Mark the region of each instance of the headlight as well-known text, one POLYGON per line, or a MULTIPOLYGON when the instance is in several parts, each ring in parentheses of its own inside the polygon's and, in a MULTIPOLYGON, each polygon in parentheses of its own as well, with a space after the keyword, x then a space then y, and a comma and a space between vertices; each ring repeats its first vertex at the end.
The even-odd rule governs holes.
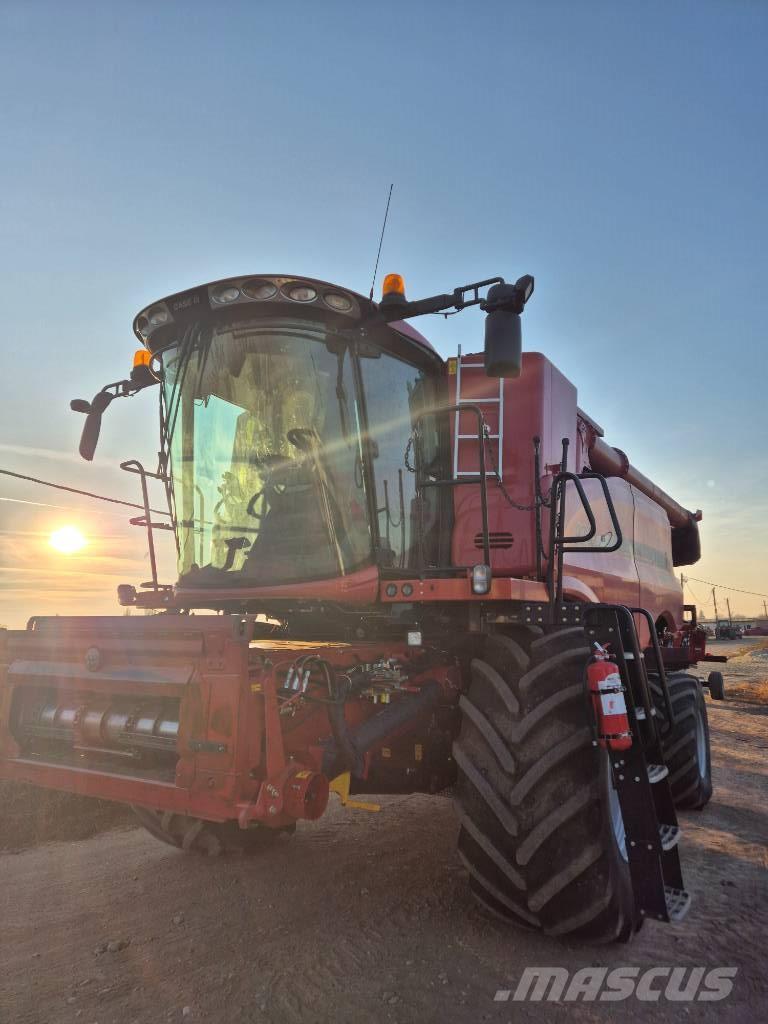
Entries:
POLYGON ((249 298, 260 300, 266 300, 272 298, 277 292, 277 286, 271 282, 262 280, 251 280, 242 285, 242 293, 249 298))
POLYGON ((317 296, 317 291, 313 287, 302 284, 298 284, 287 287, 284 291, 287 297, 295 301, 304 302, 313 301, 317 296))
POLYGON ((352 301, 346 296, 342 294, 333 292, 329 292, 324 295, 325 302, 333 309, 340 312, 348 312, 352 307, 352 301))
POLYGON ((150 325, 155 327, 163 325, 169 322, 170 318, 169 312, 164 307, 155 307, 147 314, 150 325))
POLYGON ((472 567, 472 592, 481 596, 490 592, 492 577, 491 567, 484 564, 479 564, 472 567))
POLYGON ((240 290, 234 286, 224 286, 213 292, 212 297, 214 301, 222 304, 234 301, 240 296, 240 290))

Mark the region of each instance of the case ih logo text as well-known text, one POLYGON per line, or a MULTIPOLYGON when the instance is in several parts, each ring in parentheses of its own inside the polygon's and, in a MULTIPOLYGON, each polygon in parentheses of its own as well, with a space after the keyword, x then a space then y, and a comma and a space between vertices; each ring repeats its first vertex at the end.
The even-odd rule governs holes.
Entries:
POLYGON ((193 295, 191 296, 187 296, 182 299, 176 300, 171 303, 171 309, 174 313, 200 304, 200 299, 199 295, 193 295))
POLYGON ((495 1002, 518 1001, 622 1001, 633 996, 640 1001, 721 1001, 730 995, 738 967, 718 967, 710 969, 703 967, 658 967, 642 970, 638 967, 622 967, 611 969, 604 967, 588 967, 578 970, 571 976, 567 969, 555 967, 531 967, 525 969, 515 991, 502 989, 497 991, 494 998, 495 1002))

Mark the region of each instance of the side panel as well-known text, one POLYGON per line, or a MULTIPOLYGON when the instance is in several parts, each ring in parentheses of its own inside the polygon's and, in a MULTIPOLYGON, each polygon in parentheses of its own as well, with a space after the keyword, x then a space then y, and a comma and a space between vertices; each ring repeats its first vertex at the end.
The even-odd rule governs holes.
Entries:
MULTIPOLYGON (((450 398, 451 404, 476 403, 483 412, 491 436, 486 447, 486 470, 491 474, 500 466, 504 488, 515 503, 528 507, 534 501, 534 436, 541 441, 542 488, 546 492, 551 482, 550 470, 559 468, 563 437, 570 441, 568 469, 575 469, 577 390, 543 354, 524 353, 522 374, 518 379, 501 381, 485 376, 482 355, 462 355, 459 374, 454 359, 449 364, 450 398)), ((494 574, 528 576, 535 572, 536 560, 535 518, 532 511, 513 508, 492 478, 488 481, 488 511, 494 574)), ((454 565, 471 565, 482 559, 480 487, 467 485, 455 488, 455 520, 451 558, 454 565)), ((459 416, 457 440, 456 417, 452 417, 453 466, 458 475, 478 473, 477 418, 467 410, 459 416)))
MULTIPOLYGON (((617 603, 634 607, 640 603, 640 583, 633 549, 635 525, 635 510, 633 490, 624 480, 611 478, 608 485, 621 528, 623 540, 622 546, 616 552, 567 553, 564 558, 564 574, 578 578, 588 585, 602 602, 617 603)), ((583 483, 585 494, 590 503, 596 522, 596 536, 587 544, 609 547, 616 539, 599 481, 586 479, 583 483)), ((588 531, 588 522, 575 487, 568 483, 566 501, 566 532, 568 536, 584 536, 588 531)))
POLYGON ((683 594, 681 585, 674 572, 671 548, 671 532, 668 518, 663 509, 637 489, 632 488, 635 502, 635 556, 640 582, 641 605, 650 611, 656 621, 662 615, 672 630, 681 627, 683 620, 683 594))

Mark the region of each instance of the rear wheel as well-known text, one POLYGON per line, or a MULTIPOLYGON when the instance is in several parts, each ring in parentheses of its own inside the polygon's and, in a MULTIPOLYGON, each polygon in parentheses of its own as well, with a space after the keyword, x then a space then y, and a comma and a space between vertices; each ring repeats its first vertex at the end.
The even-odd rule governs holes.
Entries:
POLYGON ((592 714, 585 687, 585 668, 590 652, 582 628, 570 628, 544 634, 532 629, 487 638, 482 656, 472 661, 470 689, 460 700, 463 717, 461 732, 453 747, 458 773, 456 800, 460 821, 459 854, 469 873, 471 890, 481 905, 505 920, 577 941, 597 943, 628 939, 638 926, 627 859, 624 823, 613 785, 607 755, 592 744, 592 714))
POLYGON ((694 676, 684 673, 671 673, 666 676, 675 720, 674 727, 667 733, 668 714, 658 676, 649 676, 654 705, 657 711, 657 721, 660 727, 662 752, 669 772, 669 782, 675 806, 681 809, 699 809, 705 806, 712 795, 710 740, 706 705, 700 681, 694 676))
POLYGON ((725 700, 724 678, 722 673, 718 671, 714 671, 709 673, 707 681, 707 685, 712 699, 721 701, 725 700))
POLYGON ((272 846, 287 834, 292 834, 296 827, 279 830, 256 825, 242 831, 235 821, 216 823, 172 812, 156 811, 132 805, 133 812, 145 829, 161 841, 182 850, 213 857, 223 853, 237 852, 256 853, 272 846))

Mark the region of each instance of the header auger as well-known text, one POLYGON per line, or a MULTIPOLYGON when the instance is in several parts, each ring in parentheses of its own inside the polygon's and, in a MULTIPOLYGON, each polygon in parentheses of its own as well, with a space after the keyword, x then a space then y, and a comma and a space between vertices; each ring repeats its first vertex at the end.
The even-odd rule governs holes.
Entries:
POLYGON ((122 465, 140 477, 144 513, 133 521, 148 533, 152 579, 119 587, 119 604, 157 611, 156 615, 32 619, 27 630, 4 633, 0 703, 0 776, 132 804, 141 823, 167 844, 206 854, 263 847, 323 814, 332 791, 351 807, 371 807, 355 795, 452 789, 460 822, 459 851, 476 898, 495 915, 577 941, 627 939, 646 919, 677 920, 689 907, 679 862, 676 807, 703 807, 712 792, 706 711, 699 681, 682 671, 705 657, 703 637, 672 570, 699 558, 698 521, 605 442, 600 426, 577 406, 575 387, 542 354, 521 352, 521 318, 534 278, 490 279, 411 302, 399 275, 389 275, 381 303, 317 279, 267 274, 229 278, 169 296, 139 312, 132 327, 141 345, 130 376, 71 406, 86 416, 80 452, 92 459, 104 412, 114 399, 158 388, 162 450, 151 473, 135 460, 122 465), (486 314, 484 353, 443 360, 408 321, 415 316, 478 305, 486 314), (158 581, 153 532, 172 530, 179 561, 175 583, 158 581), (150 482, 160 482, 168 505, 163 516, 150 506, 150 482))

